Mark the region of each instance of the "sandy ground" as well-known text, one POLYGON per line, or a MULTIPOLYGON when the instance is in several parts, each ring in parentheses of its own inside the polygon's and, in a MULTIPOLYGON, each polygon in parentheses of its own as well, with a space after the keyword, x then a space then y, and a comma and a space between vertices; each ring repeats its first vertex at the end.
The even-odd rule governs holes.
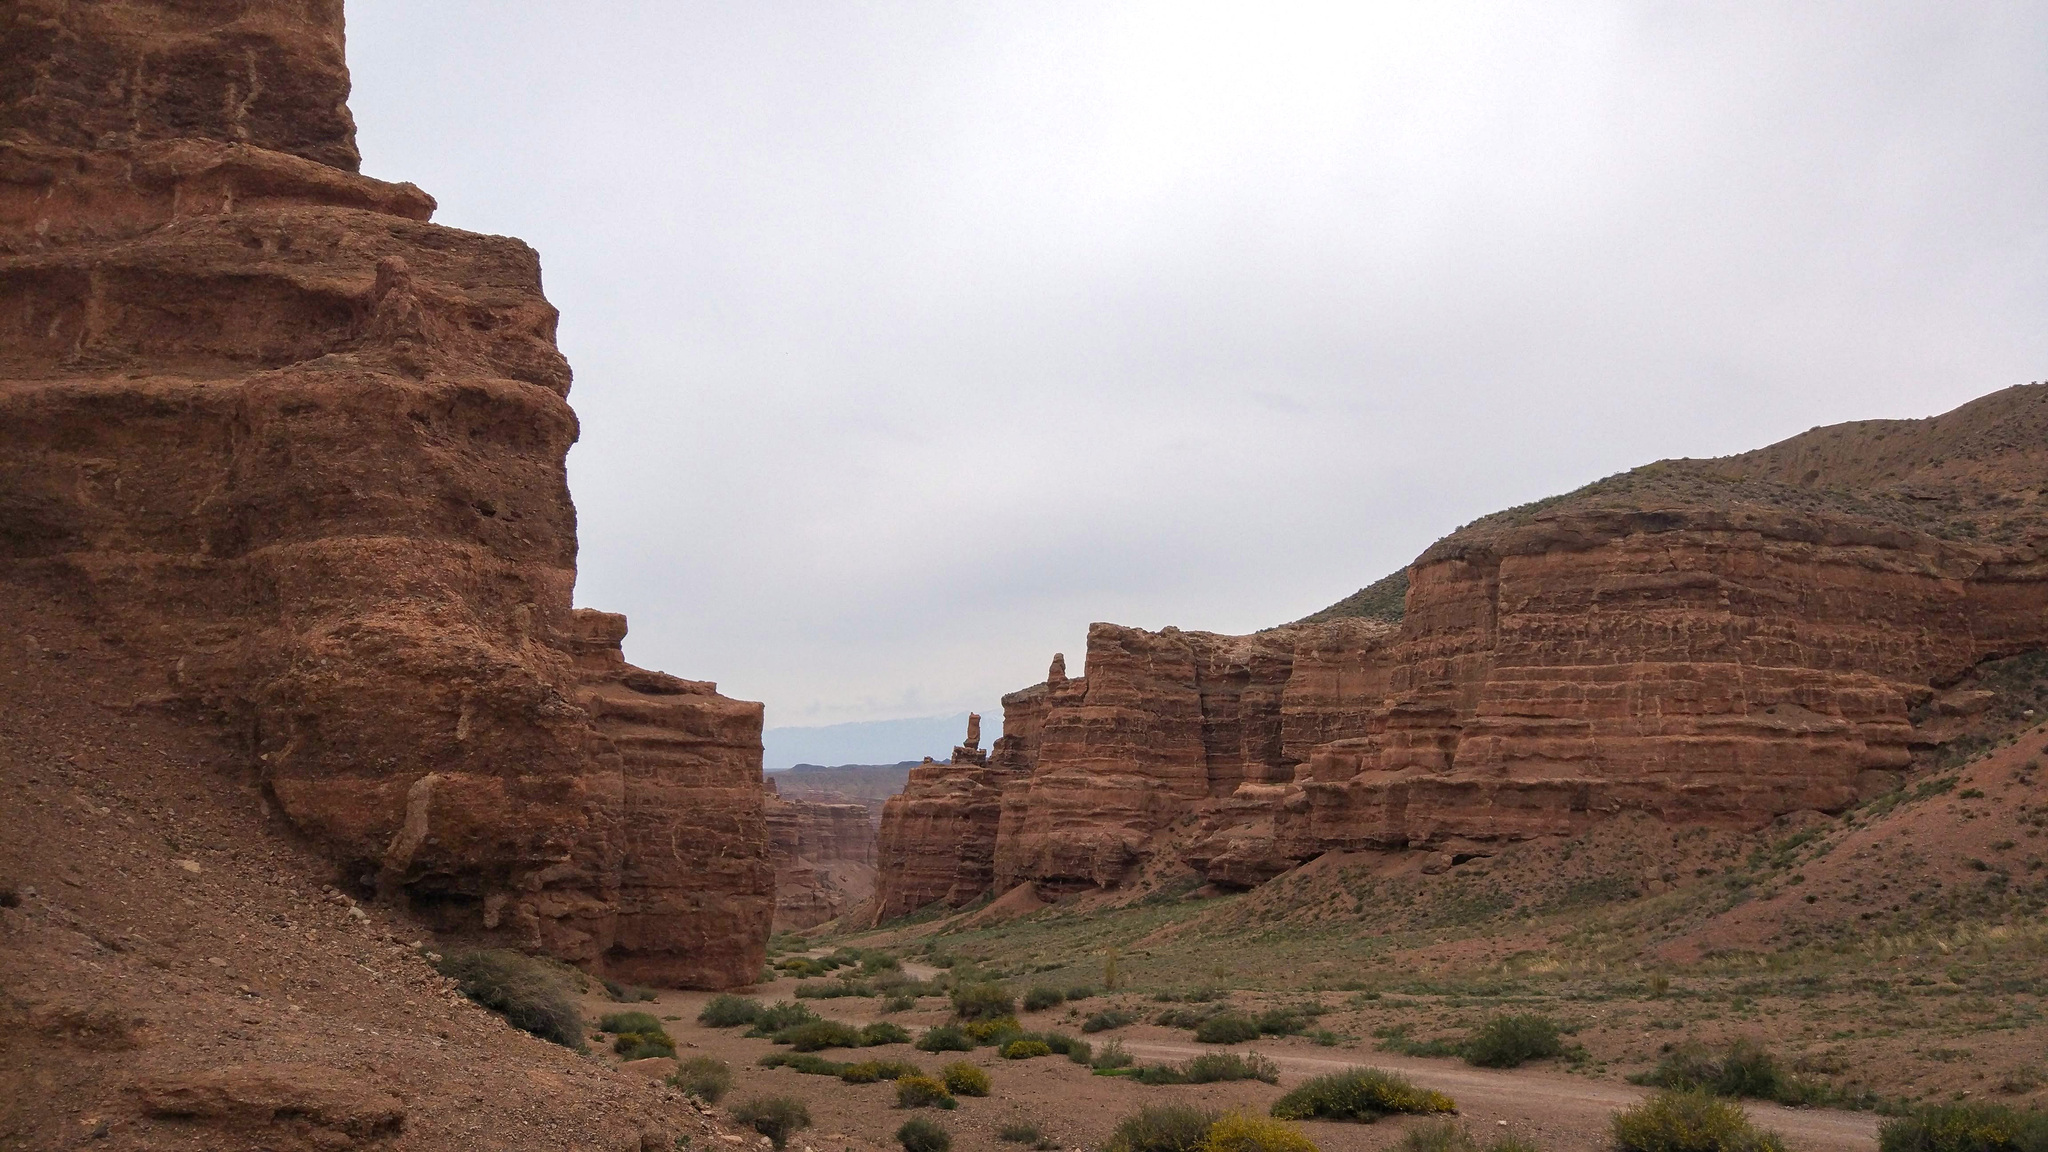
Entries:
MULTIPOLYGON (((1237 1108, 1262 1114, 1282 1092, 1312 1075, 1360 1063, 1384 1067, 1452 1095, 1475 1132, 1516 1131, 1550 1152, 1605 1152, 1608 1115, 1643 1098, 1645 1090, 1546 1070, 1493 1071, 1471 1068, 1455 1061, 1406 1058, 1384 1053, 1335 1051, 1300 1040, 1276 1040, 1248 1046, 1274 1059, 1283 1072, 1279 1086, 1248 1083, 1154 1087, 1098 1075, 1059 1056, 1007 1062, 985 1047, 970 1054, 930 1054, 902 1045, 821 1054, 839 1062, 860 1058, 905 1060, 931 1070, 963 1058, 989 1071, 995 1091, 986 1099, 963 1098, 956 1112, 926 1112, 953 1133, 955 1152, 1017 1152, 1020 1146, 999 1141, 995 1131, 1007 1122, 1030 1121, 1064 1148, 1098 1147, 1121 1118, 1146 1103, 1183 1102, 1218 1110, 1237 1108)), ((757 1096, 785 1094, 805 1100, 815 1124, 791 1143, 800 1152, 839 1152, 857 1145, 893 1147, 893 1132, 910 1114, 895 1108, 893 1084, 847 1085, 834 1078, 758 1067, 759 1057, 778 1048, 766 1040, 743 1038, 740 1029, 709 1029, 694 1022, 709 994, 665 991, 654 1004, 630 1005, 664 1017, 682 1056, 711 1054, 732 1064, 737 1080, 726 1106, 757 1096)), ((1878 1118, 1869 1114, 1750 1105, 1758 1123, 1780 1133, 1794 1152, 1861 1152, 1874 1147, 1878 1118)), ((1416 1119, 1393 1118, 1371 1126, 1313 1121, 1302 1126, 1325 1152, 1378 1152, 1395 1144, 1416 1119)), ((1143 1024, 1086 1037, 1098 1045, 1116 1036, 1143 1061, 1180 1061, 1211 1048, 1190 1043, 1184 1031, 1143 1024)), ((875 999, 806 1000, 822 1016, 859 1025, 879 1018, 875 999)), ((886 1016, 916 1034, 948 1018, 944 1001, 926 997, 917 1009, 886 1016)), ((1023 1017, 1027 1028, 1078 1033, 1078 1021, 1061 1008, 1023 1017)), ((784 980, 755 992, 764 1002, 791 998, 796 982, 784 980)), ((593 999, 584 1006, 589 1019, 625 1007, 593 999)))

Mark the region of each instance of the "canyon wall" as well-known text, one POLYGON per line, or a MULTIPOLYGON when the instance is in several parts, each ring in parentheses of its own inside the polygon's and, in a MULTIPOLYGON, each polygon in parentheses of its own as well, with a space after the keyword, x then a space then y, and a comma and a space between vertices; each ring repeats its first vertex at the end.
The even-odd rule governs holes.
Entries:
POLYGON ((115 6, 24 0, 0 16, 0 133, 0 577, 64 607, 71 620, 160 672, 161 697, 139 702, 231 728, 276 806, 331 854, 345 883, 403 902, 449 931, 539 950, 645 983, 727 986, 752 981, 762 964, 773 895, 759 787, 761 707, 623 661, 623 618, 571 609, 577 538, 563 460, 578 431, 536 253, 519 241, 434 226, 425 192, 357 175, 339 0, 164 0, 115 6))
MULTIPOLYGON (((1646 810, 1669 820, 1754 827, 1799 810, 1835 812, 1896 783, 1937 733, 1942 694, 1981 661, 2048 646, 2048 385, 2011 388, 1930 420, 1866 422, 1823 428, 1741 457, 1659 462, 1558 498, 1481 519, 1432 546, 1406 573, 1307 621, 1243 637, 1092 625, 1084 676, 1014 693, 1032 750, 1006 767, 989 884, 997 891, 1028 881, 1046 893, 1122 884, 1146 861, 1170 852, 1221 885, 1250 886, 1328 850, 1421 850, 1452 864, 1516 839, 1573 833, 1619 811, 1646 810), (1404 608, 1393 623, 1379 593, 1405 583, 1404 608)), ((982 827, 985 799, 936 772, 911 803, 925 828, 982 827)), ((945 870, 914 851, 892 858, 885 845, 881 886, 945 870)), ((961 870, 946 898, 964 904, 975 872, 961 870)))
POLYGON ((776 877, 775 931, 808 928, 836 918, 866 902, 873 890, 876 854, 876 827, 864 803, 827 803, 780 795, 779 784, 772 776, 763 782, 772 863, 776 877))

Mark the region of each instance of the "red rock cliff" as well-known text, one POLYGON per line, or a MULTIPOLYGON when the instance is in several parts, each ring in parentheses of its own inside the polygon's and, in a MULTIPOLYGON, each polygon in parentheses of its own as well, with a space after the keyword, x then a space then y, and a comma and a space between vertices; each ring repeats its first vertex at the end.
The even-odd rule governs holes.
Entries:
POLYGON ((826 803, 780 795, 777 781, 764 780, 771 860, 776 872, 776 909, 773 926, 776 931, 806 928, 829 921, 864 903, 872 895, 876 854, 876 828, 864 803, 826 803))
POLYGON ((193 709, 240 732, 271 796, 357 882, 408 902, 449 929, 539 949, 645 982, 726 986, 759 972, 773 897, 759 792, 761 710, 694 683, 628 667, 617 651, 624 619, 571 610, 577 540, 563 457, 578 433, 536 254, 521 242, 429 225, 434 201, 415 187, 357 176, 338 0, 162 0, 114 5, 25 0, 0 13, 0 510, 0 578, 36 590, 161 672, 165 705, 193 709))
MULTIPOLYGON (((1219 883, 1252 885, 1328 849, 1427 849, 1461 857, 1518 838, 1574 832, 1617 811, 1648 810, 1670 820, 1757 825, 1794 810, 1838 811, 1910 767, 1914 750, 1940 738, 1919 706, 1984 660, 2048 646, 2048 385, 1998 392, 1939 418, 1838 425, 1722 461, 1666 461, 1470 525, 1435 545, 1411 566, 1401 623, 1331 618, 1244 637, 1091 626, 1086 678, 1018 692, 1036 743, 1004 788, 992 880, 997 889, 1028 880, 1047 890, 1119 884, 1149 854, 1171 847, 1219 883)), ((929 794, 919 799, 928 826, 970 821, 973 804, 929 794)), ((932 871, 930 860, 884 851, 882 887, 932 871)))

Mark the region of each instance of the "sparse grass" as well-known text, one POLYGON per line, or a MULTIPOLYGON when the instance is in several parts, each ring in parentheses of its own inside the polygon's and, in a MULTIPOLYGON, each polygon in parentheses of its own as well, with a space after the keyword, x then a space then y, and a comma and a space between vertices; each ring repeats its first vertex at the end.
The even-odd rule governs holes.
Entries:
POLYGON ((697 1056, 681 1062, 676 1073, 667 1079, 668 1084, 708 1104, 715 1104, 731 1089, 734 1074, 726 1062, 707 1056, 697 1056))
POLYGON ((1615 1146, 1622 1152, 1784 1152, 1782 1141, 1774 1134, 1756 1129, 1740 1107, 1702 1092, 1661 1091, 1643 1103, 1615 1113, 1610 1123, 1615 1146))
POLYGON ((1421 1089, 1402 1077, 1376 1068, 1360 1067, 1315 1077, 1282 1096, 1272 1105, 1271 1114, 1278 1119, 1328 1119, 1370 1123, 1385 1115, 1400 1113, 1429 1114, 1455 1112, 1455 1101, 1442 1093, 1421 1089))
POLYGON ((751 1099, 735 1106, 730 1112, 731 1118, 738 1123, 748 1126, 769 1139, 776 1149, 784 1148, 790 1135, 811 1125, 811 1118, 805 1105, 801 1101, 789 1096, 774 1096, 751 1099))
POLYGON ((985 1070, 963 1060, 943 1067, 941 1074, 943 1084, 948 1091, 958 1096, 985 1097, 989 1095, 992 1087, 991 1079, 985 1070))
POLYGON ((1102 1152, 1196 1152, 1206 1140, 1211 1126, 1218 1118, 1216 1113, 1185 1105, 1169 1104, 1144 1107, 1121 1121, 1102 1148, 1102 1152))
POLYGON ((440 973, 456 981, 459 992, 480 1006, 504 1016, 509 1023, 529 1033, 580 1052, 587 1050, 582 1019, 574 1001, 575 992, 566 974, 547 963, 507 949, 482 949, 447 953, 435 966, 440 973))
POLYGON ((894 1136, 905 1152, 948 1152, 951 1146, 951 1138, 944 1128, 931 1119, 924 1117, 913 1117, 898 1128, 894 1136))

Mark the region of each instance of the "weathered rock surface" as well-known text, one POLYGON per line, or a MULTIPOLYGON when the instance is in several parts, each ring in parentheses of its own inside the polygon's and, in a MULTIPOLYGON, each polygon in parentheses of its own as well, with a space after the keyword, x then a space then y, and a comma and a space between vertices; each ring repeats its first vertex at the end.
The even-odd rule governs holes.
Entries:
POLYGON ((946 763, 928 760, 911 770, 903 791, 886 802, 880 828, 874 898, 866 913, 872 924, 906 915, 937 901, 956 908, 986 892, 991 882, 1004 785, 1029 772, 1025 749, 1035 744, 1034 710, 1023 698, 1044 696, 1044 685, 1005 697, 1005 734, 996 741, 993 752, 979 748, 979 716, 971 717, 968 739, 946 763))
POLYGON ((772 776, 764 781, 771 858, 776 876, 775 931, 806 928, 829 921, 864 903, 873 892, 877 836, 867 805, 852 803, 824 803, 780 796, 778 782, 772 776))
POLYGON ((27 0, 0 15, 0 122, 0 579, 36 591, 161 672, 163 699, 237 732, 276 804, 335 858, 350 882, 375 886, 446 928, 541 950, 645 982, 729 985, 751 981, 761 965, 773 899, 759 789, 761 707, 622 662, 623 618, 571 610, 577 542, 563 459, 578 431, 535 252, 520 242, 429 225, 434 201, 416 188, 357 176, 338 2, 246 0, 89 5, 27 0))
MULTIPOLYGON (((1058 678, 1005 699, 1029 738, 1005 765, 992 886, 1031 881, 1045 891, 1118 884, 1147 856, 1171 848, 1219 884, 1251 886, 1327 850, 1423 850, 1456 861, 1526 837, 1573 833, 1620 811, 1751 828, 1798 810, 1838 811, 1894 781, 1970 702, 1937 694, 1984 660, 2048 646, 2048 385, 2006 389, 1938 418, 1835 425, 1735 458, 1657 463, 1558 498, 1483 519, 1433 545, 1398 581, 1383 581, 1308 621, 1244 637, 1092 625, 1085 679, 1058 678), (1388 624, 1387 590, 1405 583, 1405 611, 1388 624)), ((981 827, 977 776, 935 771, 905 793, 933 849, 884 848, 881 886, 966 901, 973 870, 946 871, 960 828, 981 827)))

